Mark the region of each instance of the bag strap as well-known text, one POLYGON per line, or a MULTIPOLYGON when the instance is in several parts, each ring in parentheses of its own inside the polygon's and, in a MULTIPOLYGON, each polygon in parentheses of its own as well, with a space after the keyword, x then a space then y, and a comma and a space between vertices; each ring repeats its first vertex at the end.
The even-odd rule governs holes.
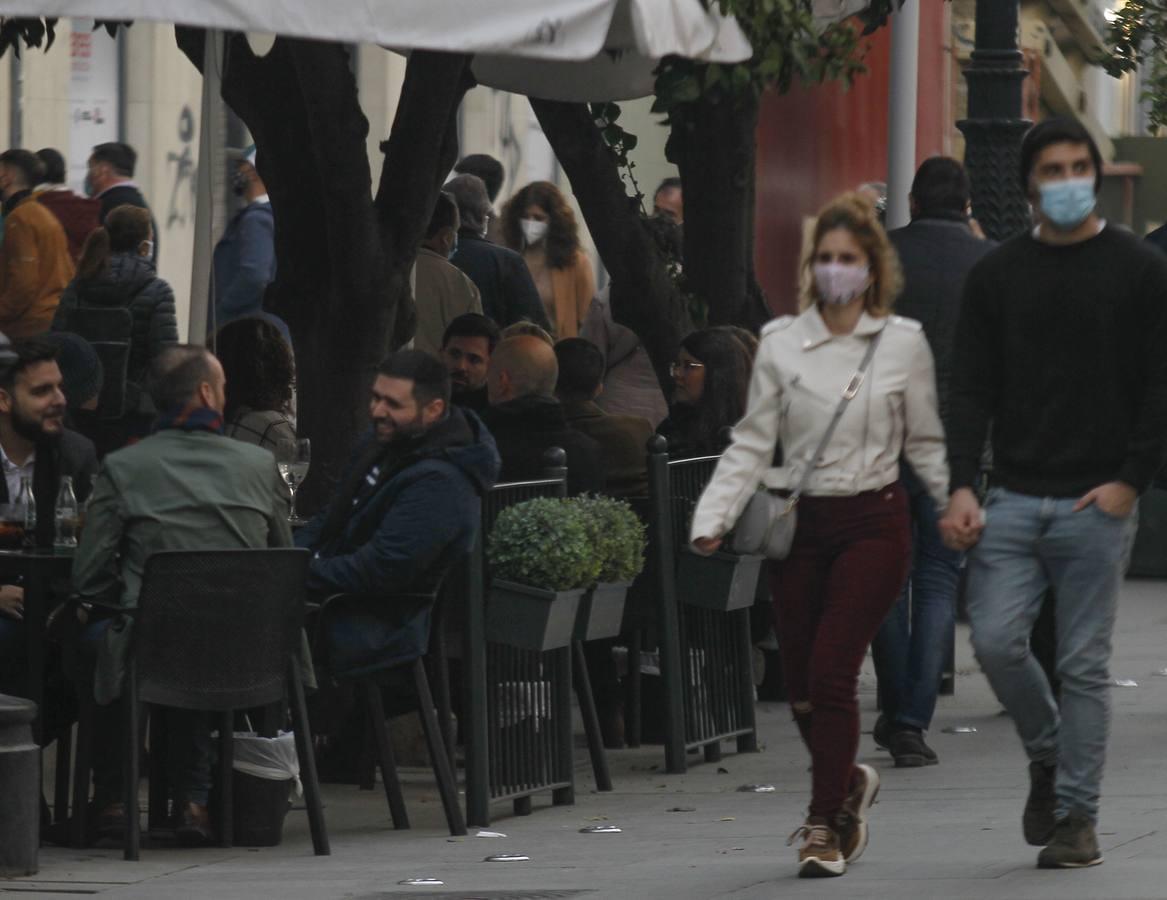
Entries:
POLYGON ((788 500, 787 508, 793 508, 808 486, 811 478, 821 459, 849 403, 857 394, 865 378, 865 374, 871 363, 878 344, 883 334, 882 328, 872 338, 856 372, 844 390, 831 420, 816 449, 813 457, 795 490, 788 500))

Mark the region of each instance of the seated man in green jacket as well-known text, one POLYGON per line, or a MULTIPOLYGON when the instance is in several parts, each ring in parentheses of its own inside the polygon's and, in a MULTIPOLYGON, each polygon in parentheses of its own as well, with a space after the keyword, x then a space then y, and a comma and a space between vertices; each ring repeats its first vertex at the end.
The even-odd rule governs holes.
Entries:
MULTIPOLYGON (((82 600, 96 600, 128 607, 136 606, 145 563, 150 554, 166 550, 238 549, 291 546, 291 535, 286 517, 287 492, 270 451, 222 435, 225 377, 218 360, 203 347, 176 345, 163 351, 154 364, 151 391, 159 415, 156 433, 140 442, 108 455, 94 487, 73 569, 74 585, 82 600)), ((123 804, 120 693, 130 633, 128 619, 93 622, 88 629, 89 644, 98 643, 95 694, 98 703, 93 752, 95 805, 101 812, 97 825, 101 836, 118 837, 124 832, 127 812, 123 804)), ((212 747, 208 714, 167 708, 167 758, 177 839, 194 845, 211 839, 207 802, 211 781, 212 747)))

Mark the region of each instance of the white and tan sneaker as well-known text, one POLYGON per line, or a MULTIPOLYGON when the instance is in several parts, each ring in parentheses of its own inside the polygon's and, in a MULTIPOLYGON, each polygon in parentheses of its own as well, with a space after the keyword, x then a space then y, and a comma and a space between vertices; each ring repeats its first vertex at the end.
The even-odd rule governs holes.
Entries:
POLYGON ((799 877, 805 878, 820 877, 835 877, 843 875, 846 869, 846 861, 840 848, 839 837, 825 818, 812 816, 789 837, 787 845, 791 845, 800 838, 804 840, 799 852, 799 877))

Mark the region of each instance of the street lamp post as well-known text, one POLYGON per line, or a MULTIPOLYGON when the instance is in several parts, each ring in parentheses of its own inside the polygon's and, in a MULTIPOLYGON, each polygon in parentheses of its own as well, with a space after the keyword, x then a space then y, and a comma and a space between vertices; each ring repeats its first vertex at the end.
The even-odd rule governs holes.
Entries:
POLYGON ((1029 226, 1030 218, 1026 196, 1018 176, 1021 139, 1032 123, 1022 118, 1022 81, 1027 75, 1017 41, 1019 0, 976 0, 975 47, 965 74, 968 86, 968 118, 956 123, 966 138, 965 166, 971 180, 973 212, 988 237, 1000 241, 1014 236, 1029 226))

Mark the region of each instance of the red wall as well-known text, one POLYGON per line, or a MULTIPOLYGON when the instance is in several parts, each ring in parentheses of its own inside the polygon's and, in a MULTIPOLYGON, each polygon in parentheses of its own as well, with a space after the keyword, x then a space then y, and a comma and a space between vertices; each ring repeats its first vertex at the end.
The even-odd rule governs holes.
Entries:
MULTIPOLYGON (((871 45, 866 58, 868 73, 856 79, 849 91, 836 84, 809 87, 796 86, 784 97, 771 92, 763 101, 758 131, 756 263, 758 278, 775 312, 793 312, 797 306, 797 272, 804 216, 811 216, 832 197, 867 181, 887 181, 887 131, 890 28, 884 27, 865 40, 871 45)), ((919 78, 917 122, 917 162, 943 152, 951 123, 947 120, 949 68, 946 3, 921 3, 919 78)))

